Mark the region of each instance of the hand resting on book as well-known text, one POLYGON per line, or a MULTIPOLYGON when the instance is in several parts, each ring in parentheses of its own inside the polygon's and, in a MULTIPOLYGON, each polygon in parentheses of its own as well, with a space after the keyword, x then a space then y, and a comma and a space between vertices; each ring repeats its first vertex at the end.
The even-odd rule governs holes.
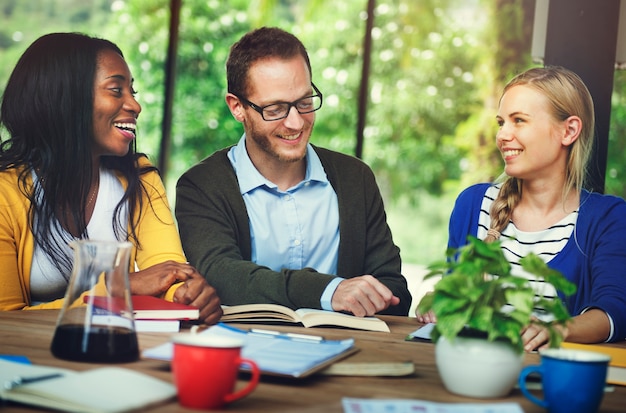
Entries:
POLYGON ((331 303, 333 310, 338 311, 346 311, 358 317, 372 316, 386 309, 390 306, 394 306, 400 304, 400 299, 392 294, 390 289, 383 284, 377 279, 371 275, 365 275, 347 279, 340 282, 333 295, 331 303))

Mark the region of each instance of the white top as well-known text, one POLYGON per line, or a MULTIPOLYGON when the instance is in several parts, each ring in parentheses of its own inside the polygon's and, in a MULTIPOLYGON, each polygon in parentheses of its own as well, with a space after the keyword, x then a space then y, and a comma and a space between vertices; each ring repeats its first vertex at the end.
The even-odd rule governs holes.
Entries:
MULTIPOLYGON (((113 230, 113 214, 116 206, 124 194, 124 188, 112 170, 100 169, 100 182, 92 216, 87 226, 88 237, 92 240, 117 240, 113 230)), ((33 257, 30 277, 31 305, 47 302, 63 297, 69 281, 70 274, 62 274, 36 242, 33 257)), ((68 242, 77 239, 58 225, 52 229, 61 228, 59 236, 66 240, 67 244, 62 247, 68 256, 73 257, 73 252, 68 242)), ((127 228, 128 211, 122 211, 121 215, 126 220, 121 223, 123 228, 127 228)), ((39 182, 38 177, 33 172, 33 180, 36 186, 39 182)))

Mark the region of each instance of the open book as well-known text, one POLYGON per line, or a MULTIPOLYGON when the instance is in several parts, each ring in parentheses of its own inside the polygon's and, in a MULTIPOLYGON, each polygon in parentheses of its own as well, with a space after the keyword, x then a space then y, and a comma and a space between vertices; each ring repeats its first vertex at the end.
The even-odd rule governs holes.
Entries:
POLYGON ((239 322, 243 323, 248 322, 277 322, 296 323, 301 324, 305 327, 326 326, 334 326, 372 331, 389 332, 389 326, 382 320, 375 317, 357 317, 353 315, 337 312, 304 308, 293 310, 285 306, 274 304, 243 304, 245 305, 227 306, 222 306, 223 311, 222 322, 239 322))
POLYGON ((176 395, 176 388, 171 384, 145 374, 118 367, 105 367, 79 372, 61 368, 26 364, 0 359, 0 399, 68 412, 111 413, 124 412, 142 408, 171 399, 176 395))

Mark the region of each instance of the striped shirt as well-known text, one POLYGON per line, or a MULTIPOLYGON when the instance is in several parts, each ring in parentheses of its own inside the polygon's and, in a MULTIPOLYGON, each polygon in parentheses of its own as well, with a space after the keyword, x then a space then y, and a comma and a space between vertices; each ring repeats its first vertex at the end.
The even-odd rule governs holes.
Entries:
MULTIPOLYGON (((530 253, 534 253, 547 263, 563 249, 572 235, 578 216, 578 209, 548 228, 540 231, 528 232, 519 230, 511 220, 501 234, 501 246, 506 259, 512 264, 512 274, 528 278, 537 295, 542 295, 546 298, 556 298, 556 291, 552 285, 547 283, 533 275, 525 272, 519 263, 520 259, 530 253)), ((490 218, 489 213, 492 203, 497 197, 501 184, 489 187, 482 200, 477 238, 484 239, 490 226, 490 218)))

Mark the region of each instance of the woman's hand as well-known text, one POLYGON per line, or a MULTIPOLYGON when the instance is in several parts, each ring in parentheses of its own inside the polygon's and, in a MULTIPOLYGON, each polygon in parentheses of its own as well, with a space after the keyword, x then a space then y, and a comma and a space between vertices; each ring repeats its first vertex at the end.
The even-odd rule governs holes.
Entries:
POLYGON ((541 350, 549 347, 549 333, 547 329, 539 325, 531 324, 524 329, 523 328, 521 336, 524 348, 525 351, 529 352, 537 350, 541 350))
MULTIPOLYGON (((548 329, 538 324, 531 324, 524 329, 523 329, 521 334, 524 350, 528 352, 537 350, 537 351, 549 348, 550 346, 550 335, 548 329)), ((567 339, 570 330, 565 326, 561 324, 552 325, 562 336, 564 340, 567 339)))
POLYGON ((420 314, 416 308, 416 315, 415 313, 418 322, 426 324, 429 323, 436 323, 437 320, 435 315, 433 311, 431 310, 424 314, 420 314))
POLYGON ((166 261, 143 270, 131 273, 129 278, 130 280, 130 289, 132 294, 137 295, 142 295, 161 296, 174 284, 180 281, 186 281, 196 272, 195 268, 188 264, 184 263, 180 263, 173 261, 166 261))
MULTIPOLYGON (((611 331, 611 327, 609 317, 604 311, 597 308, 591 308, 582 314, 575 316, 565 325, 556 325, 555 328, 559 329, 562 335, 564 341, 587 344, 604 342, 608 339, 611 331)), ((549 335, 547 330, 540 326, 532 324, 522 331, 522 337, 525 351, 541 350, 549 347, 549 335)))

